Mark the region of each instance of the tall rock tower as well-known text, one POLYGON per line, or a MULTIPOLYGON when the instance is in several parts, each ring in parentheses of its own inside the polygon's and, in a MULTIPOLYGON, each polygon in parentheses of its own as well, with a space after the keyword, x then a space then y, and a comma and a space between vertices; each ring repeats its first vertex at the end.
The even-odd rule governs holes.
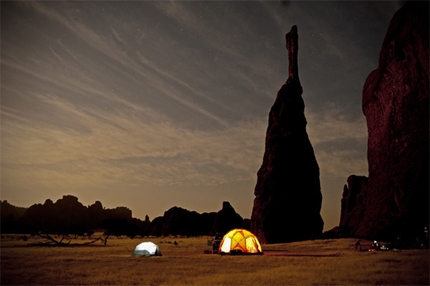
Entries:
POLYGON ((302 88, 299 80, 297 59, 298 49, 298 40, 297 27, 293 26, 291 30, 286 36, 286 47, 288 51, 289 67, 289 78, 278 92, 276 100, 269 113, 269 121, 266 136, 265 151, 262 165, 257 174, 257 183, 254 191, 255 196, 251 219, 251 231, 257 236, 261 243, 277 243, 315 238, 322 234, 323 226, 323 221, 320 214, 322 199, 320 188, 319 169, 312 146, 307 135, 306 128, 307 121, 304 115, 304 102, 301 96, 302 88))
POLYGON ((407 3, 398 10, 392 19, 381 49, 378 68, 369 74, 363 88, 362 104, 368 127, 368 158, 369 174, 368 179, 356 177, 348 179, 349 187, 345 188, 342 201, 340 228, 341 234, 348 236, 361 236, 382 239, 391 239, 397 236, 414 238, 423 233, 424 227, 429 227, 429 1, 407 3))

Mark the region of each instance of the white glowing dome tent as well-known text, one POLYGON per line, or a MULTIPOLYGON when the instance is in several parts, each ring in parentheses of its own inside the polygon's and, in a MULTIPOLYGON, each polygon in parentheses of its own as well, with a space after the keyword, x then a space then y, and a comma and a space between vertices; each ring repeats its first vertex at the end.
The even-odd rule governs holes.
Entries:
POLYGON ((138 244, 135 249, 133 253, 133 256, 161 256, 161 253, 158 246, 155 244, 151 242, 143 242, 139 244, 138 244))

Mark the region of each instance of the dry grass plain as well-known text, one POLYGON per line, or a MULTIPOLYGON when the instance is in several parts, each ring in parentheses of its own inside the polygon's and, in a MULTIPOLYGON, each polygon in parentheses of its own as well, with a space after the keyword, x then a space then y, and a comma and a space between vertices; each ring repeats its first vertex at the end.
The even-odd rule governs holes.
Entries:
POLYGON ((354 250, 355 239, 318 240, 279 244, 263 245, 264 255, 244 256, 235 256, 211 254, 203 254, 204 250, 210 249, 206 237, 194 238, 158 238, 130 239, 110 238, 106 246, 100 243, 91 246, 77 247, 54 247, 26 246, 36 240, 30 239, 26 242, 3 236, 1 243, 1 285, 360 285, 429 285, 429 250, 408 250, 377 252, 358 252, 354 250), (131 255, 136 245, 143 241, 151 241, 158 244, 163 255, 159 257, 135 257, 131 255), (179 245, 173 245, 175 240, 179 245))

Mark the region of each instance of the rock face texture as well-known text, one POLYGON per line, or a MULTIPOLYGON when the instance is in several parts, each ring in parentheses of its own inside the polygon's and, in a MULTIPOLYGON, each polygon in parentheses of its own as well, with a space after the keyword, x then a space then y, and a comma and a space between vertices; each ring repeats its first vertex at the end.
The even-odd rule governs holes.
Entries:
POLYGON ((349 177, 347 190, 343 194, 341 217, 339 228, 344 235, 369 237, 390 239, 395 236, 415 236, 422 232, 425 226, 429 227, 429 2, 407 2, 393 17, 384 40, 380 56, 378 68, 370 73, 364 85, 362 107, 367 120, 368 134, 368 163, 369 169, 368 182, 349 177))
POLYGON ((363 214, 365 210, 365 196, 367 193, 367 189, 368 177, 363 176, 350 175, 347 180, 347 185, 344 186, 341 203, 341 217, 338 232, 341 234, 348 233, 349 229, 348 225, 359 225, 363 214))
POLYGON ((319 167, 316 160, 313 149, 306 131, 307 122, 304 113, 304 102, 301 96, 302 88, 299 80, 297 63, 298 43, 297 27, 293 26, 291 30, 286 36, 286 46, 289 57, 289 78, 278 92, 276 100, 269 113, 269 121, 266 136, 265 151, 262 165, 257 174, 257 183, 254 191, 255 196, 251 220, 251 231, 257 236, 261 243, 276 243, 315 238, 322 234, 323 222, 320 213, 322 200, 319 177, 319 167))

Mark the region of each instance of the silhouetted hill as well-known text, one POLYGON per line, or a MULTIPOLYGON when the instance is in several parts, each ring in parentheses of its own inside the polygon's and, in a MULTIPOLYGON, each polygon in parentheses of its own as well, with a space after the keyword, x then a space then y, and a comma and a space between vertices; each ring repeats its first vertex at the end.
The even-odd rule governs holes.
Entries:
POLYGON ((156 218, 151 224, 151 230, 155 230, 151 234, 164 235, 177 235, 188 236, 207 235, 210 231, 216 216, 216 213, 208 213, 200 214, 194 211, 190 211, 176 206, 171 208, 165 212, 162 218, 158 219, 156 218))
POLYGON ((8 221, 16 220, 22 217, 27 209, 28 208, 14 206, 10 204, 9 204, 7 200, 3 201, 0 201, 1 215, 1 222, 8 221))
MULTIPOLYGON (((151 224, 150 229, 150 233, 157 236, 174 235, 192 236, 203 235, 213 235, 216 233, 224 233, 234 228, 244 228, 245 224, 244 220, 234 209, 229 202, 223 202, 223 208, 218 212, 213 212, 200 214, 194 211, 190 211, 176 206, 166 211, 162 217, 155 218, 151 224)), ((249 221, 247 224, 249 229, 249 221)))
POLYGON ((118 234, 122 232, 126 234, 134 233, 137 234, 143 234, 148 231, 150 222, 137 219, 133 218, 131 210, 125 207, 118 207, 114 209, 107 209, 102 206, 101 202, 97 201, 92 205, 88 207, 79 202, 77 197, 70 195, 65 195, 55 203, 48 198, 43 204, 35 204, 28 208, 21 208, 10 205, 5 201, 1 203, 1 212, 2 216, 1 221, 1 229, 2 233, 34 233, 38 232, 66 234, 75 234, 82 235, 86 233, 90 233, 92 229, 105 229, 111 233, 118 234), (131 233, 130 229, 134 230, 131 233))
MULTIPOLYGON (((236 228, 245 228, 245 224, 244 220, 234 209, 229 202, 223 202, 223 208, 217 213, 211 230, 211 234, 222 233, 226 233, 230 230, 236 228)), ((248 228, 249 230, 249 225, 248 228)))
POLYGON ((20 220, 26 212, 27 208, 19 207, 9 204, 7 200, 3 201, 0 201, 1 213, 1 233, 27 233, 30 226, 20 221, 20 220))
POLYGON ((107 235, 126 235, 131 237, 152 235, 156 236, 175 235, 187 236, 210 235, 219 232, 225 232, 233 228, 249 226, 249 220, 245 221, 228 202, 223 202, 223 207, 220 211, 201 214, 175 206, 166 211, 162 217, 157 217, 151 222, 147 215, 144 221, 132 217, 132 211, 125 207, 118 207, 114 209, 105 209, 99 200, 87 207, 78 201, 77 197, 70 195, 66 195, 54 202, 48 198, 43 204, 35 204, 28 208, 22 208, 11 205, 6 201, 1 202, 1 233, 23 233, 32 234, 40 232, 54 234, 70 234, 81 235, 90 234, 97 229, 104 229, 107 235))

